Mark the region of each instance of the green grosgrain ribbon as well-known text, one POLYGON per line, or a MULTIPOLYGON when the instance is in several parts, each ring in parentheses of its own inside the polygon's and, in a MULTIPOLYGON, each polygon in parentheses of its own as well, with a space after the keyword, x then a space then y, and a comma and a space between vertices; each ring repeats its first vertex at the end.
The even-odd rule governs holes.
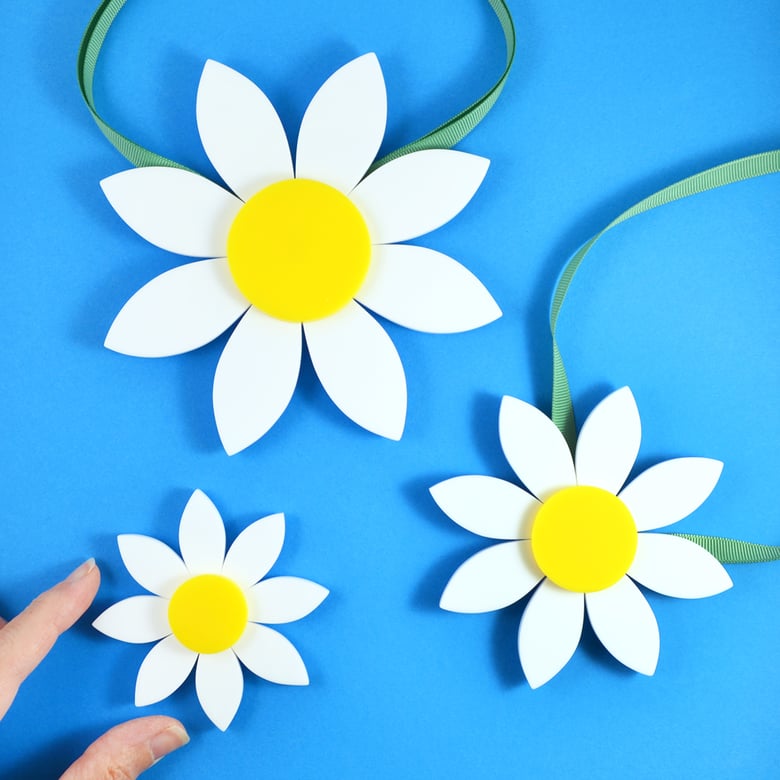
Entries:
MULTIPOLYGON (((78 51, 77 64, 77 77, 81 93, 92 116, 99 128, 114 147, 136 167, 161 166, 186 168, 174 161, 146 149, 115 130, 101 117, 95 106, 93 88, 95 69, 108 31, 127 0, 103 0, 88 24, 78 51)), ((402 155, 417 151, 438 148, 449 148, 455 145, 477 126, 492 108, 502 91, 513 62, 516 48, 516 38, 511 14, 504 0, 487 0, 500 23, 504 35, 506 47, 506 67, 497 81, 484 95, 465 109, 428 133, 373 163, 372 170, 402 155)))
MULTIPOLYGON (((681 180, 645 198, 626 210, 580 247, 564 267, 555 288, 550 309, 550 326, 552 335, 553 363, 552 420, 573 447, 576 438, 576 430, 568 380, 557 341, 557 328, 560 312, 571 284, 584 259, 600 238, 611 229, 631 218, 655 208, 684 198, 729 184, 769 174, 780 172, 780 150, 772 150, 722 164, 681 180)), ((765 545, 724 538, 680 533, 675 535, 693 541, 706 549, 723 563, 754 563, 780 560, 780 546, 765 545)))
POLYGON ((747 542, 724 537, 706 536, 694 534, 675 533, 675 535, 696 543, 703 547, 722 563, 760 563, 780 560, 780 546, 747 542))

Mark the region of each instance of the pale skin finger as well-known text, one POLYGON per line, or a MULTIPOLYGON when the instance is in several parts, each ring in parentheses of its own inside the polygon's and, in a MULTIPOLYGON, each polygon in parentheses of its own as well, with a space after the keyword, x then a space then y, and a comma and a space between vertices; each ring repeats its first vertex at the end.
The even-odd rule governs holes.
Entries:
MULTIPOLYGON (((74 624, 92 603, 100 582, 100 574, 94 561, 90 559, 79 567, 67 578, 35 599, 20 615, 9 622, 0 617, 0 720, 11 704, 21 684, 49 652, 60 635, 74 624)), ((171 718, 160 716, 138 718, 115 727, 94 742, 63 776, 64 780, 101 780, 108 778, 131 780, 169 753, 188 742, 189 738, 181 723, 171 718)))
POLYGON ((4 716, 14 699, 21 684, 50 651, 60 634, 72 626, 83 614, 92 602, 100 582, 100 575, 94 560, 90 559, 79 567, 67 578, 36 598, 26 609, 15 618, 3 624, 0 630, 0 719, 4 716))
POLYGON ((132 780, 167 754, 187 743, 189 738, 182 725, 172 718, 161 716, 149 716, 127 722, 113 728, 93 743, 87 750, 62 776, 60 780, 102 780, 107 777, 116 780, 132 780))

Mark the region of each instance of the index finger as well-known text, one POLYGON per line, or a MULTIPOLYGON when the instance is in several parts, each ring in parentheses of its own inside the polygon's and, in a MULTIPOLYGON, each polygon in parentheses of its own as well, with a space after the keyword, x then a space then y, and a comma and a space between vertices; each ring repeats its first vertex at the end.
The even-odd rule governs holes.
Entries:
POLYGON ((76 622, 91 604, 99 586, 100 576, 94 559, 90 559, 79 567, 67 578, 35 599, 23 612, 0 628, 0 718, 2 718, 12 703, 21 684, 49 652, 59 636, 76 622))

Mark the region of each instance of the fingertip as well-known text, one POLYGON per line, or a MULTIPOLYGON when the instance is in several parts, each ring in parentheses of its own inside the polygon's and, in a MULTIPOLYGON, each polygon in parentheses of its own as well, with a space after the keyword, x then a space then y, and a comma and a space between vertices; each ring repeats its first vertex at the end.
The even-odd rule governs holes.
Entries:
POLYGON ((64 586, 73 592, 78 593, 78 601, 83 604, 83 611, 89 606, 94 598, 100 585, 101 577, 100 571, 94 558, 89 558, 68 575, 59 585, 64 586))
POLYGON ((184 727, 178 720, 165 716, 146 716, 122 723, 107 732, 93 743, 62 777, 61 780, 86 780, 90 778, 109 777, 135 778, 168 755, 189 742, 189 737, 184 727))
POLYGON ((96 562, 94 557, 91 557, 79 566, 65 578, 64 582, 76 582, 88 576, 96 567, 96 562))
POLYGON ((149 744, 153 759, 155 763, 172 752, 185 745, 190 741, 190 737, 181 723, 175 721, 150 739, 149 744))

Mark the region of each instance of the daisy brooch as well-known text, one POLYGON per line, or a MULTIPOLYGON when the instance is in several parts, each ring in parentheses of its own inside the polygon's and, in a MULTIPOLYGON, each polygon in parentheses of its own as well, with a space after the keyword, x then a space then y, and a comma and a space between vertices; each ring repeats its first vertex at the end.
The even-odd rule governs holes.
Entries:
POLYGON ((246 448, 267 433, 288 406, 298 380, 304 342, 322 386, 341 412, 365 429, 393 440, 402 437, 406 413, 406 380, 399 355, 385 330, 367 310, 408 328, 437 334, 472 330, 498 318, 502 312, 484 286, 459 262, 432 249, 401 243, 430 232, 451 220, 472 199, 488 169, 487 159, 450 149, 412 152, 371 171, 385 131, 387 97, 377 56, 367 53, 343 66, 316 92, 302 120, 294 161, 281 121, 266 95, 243 75, 212 60, 204 68, 197 94, 197 125, 206 154, 229 189, 187 170, 167 167, 134 168, 109 177, 100 183, 115 212, 140 236, 164 250, 199 259, 167 271, 146 284, 125 304, 110 328, 104 345, 113 351, 143 357, 171 356, 200 348, 237 323, 219 359, 213 383, 213 406, 218 434, 228 455, 246 448))
POLYGON ((243 667, 274 684, 307 685, 309 681, 304 662, 290 641, 266 624, 283 624, 298 620, 312 612, 328 594, 327 589, 309 580, 287 576, 263 579, 275 563, 283 545, 285 529, 283 515, 277 514, 258 520, 242 531, 227 551, 224 525, 217 509, 203 492, 196 490, 187 503, 179 527, 180 556, 164 543, 144 535, 120 535, 118 540, 121 556, 131 576, 152 595, 131 596, 106 609, 92 625, 107 636, 129 643, 156 643, 143 660, 136 680, 135 706, 143 706, 162 701, 179 688, 195 668, 196 693, 206 715, 221 730, 227 729, 239 707, 243 692, 243 667))
POLYGON ((507 460, 526 489, 502 479, 477 475, 452 478, 430 488, 434 500, 451 519, 474 534, 503 541, 476 553, 457 569, 444 590, 439 606, 453 612, 480 613, 508 607, 536 588, 523 612, 518 637, 519 659, 529 685, 534 689, 549 681, 566 665, 579 644, 586 611, 594 632, 607 651, 625 666, 649 676, 655 672, 660 648, 659 630, 653 611, 636 583, 666 596, 694 599, 718 594, 733 585, 721 562, 700 546, 677 535, 652 532, 685 518, 705 501, 719 479, 723 463, 708 458, 686 457, 668 460, 652 466, 624 486, 638 454, 641 435, 640 418, 632 392, 626 387, 612 393, 596 406, 581 428, 573 457, 558 427, 534 406, 509 396, 503 398, 499 418, 500 441, 507 460))

